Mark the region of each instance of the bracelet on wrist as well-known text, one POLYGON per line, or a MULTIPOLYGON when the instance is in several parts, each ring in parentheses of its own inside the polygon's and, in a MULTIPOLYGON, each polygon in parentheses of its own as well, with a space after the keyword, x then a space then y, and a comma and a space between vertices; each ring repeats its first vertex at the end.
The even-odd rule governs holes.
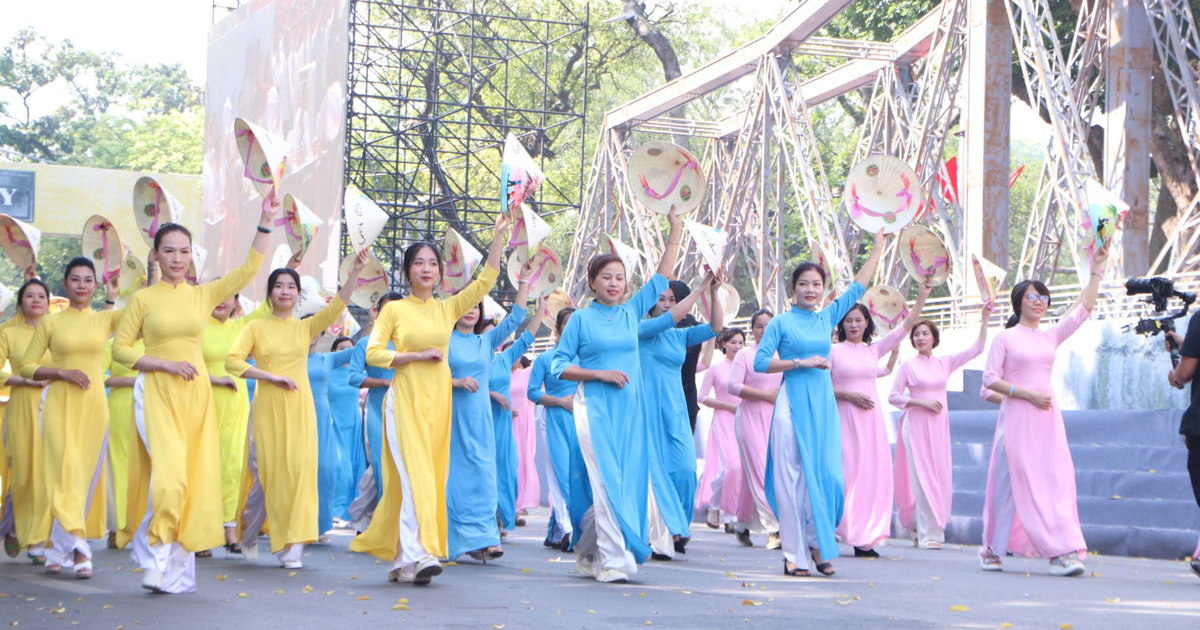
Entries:
POLYGON ((259 225, 260 226, 256 226, 257 231, 264 234, 270 234, 272 233, 272 229, 259 225))
POLYGON ((1010 390, 1008 394, 1009 397, 1012 397, 1015 390, 1015 385, 1010 385, 1010 390))

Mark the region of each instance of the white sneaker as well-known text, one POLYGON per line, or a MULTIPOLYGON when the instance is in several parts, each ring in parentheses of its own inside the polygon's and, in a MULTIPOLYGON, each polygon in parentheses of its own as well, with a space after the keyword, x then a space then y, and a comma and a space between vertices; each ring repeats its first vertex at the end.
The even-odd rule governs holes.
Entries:
POLYGON ((602 569, 595 576, 596 581, 606 583, 624 583, 628 582, 628 575, 625 573, 620 571, 608 569, 602 569))
POLYGON ((296 560, 294 561, 288 561, 282 562, 282 568, 295 570, 302 569, 302 561, 296 560))
POLYGON ((1069 554, 1050 559, 1050 576, 1070 577, 1082 575, 1085 571, 1085 567, 1082 562, 1078 560, 1074 554, 1069 554))
POLYGON ((979 559, 980 563, 980 567, 983 571, 996 572, 1003 571, 1002 560, 988 548, 984 553, 980 554, 979 559))
POLYGON ((433 577, 439 576, 443 571, 442 566, 436 558, 430 557, 426 557, 418 562, 415 566, 413 584, 418 585, 425 585, 430 583, 433 577))
POLYGON ((768 550, 773 550, 780 549, 782 546, 781 538, 779 533, 777 532, 769 534, 765 547, 768 550))
POLYGON ((576 566, 579 574, 593 579, 596 575, 595 561, 596 562, 595 556, 590 555, 586 556, 577 554, 576 559, 576 566))
POLYGON ((244 560, 252 563, 256 562, 258 558, 258 548, 256 543, 254 545, 243 547, 242 554, 244 560))
POLYGON ((142 587, 147 590, 157 593, 163 593, 162 587, 163 573, 157 570, 143 569, 142 587))

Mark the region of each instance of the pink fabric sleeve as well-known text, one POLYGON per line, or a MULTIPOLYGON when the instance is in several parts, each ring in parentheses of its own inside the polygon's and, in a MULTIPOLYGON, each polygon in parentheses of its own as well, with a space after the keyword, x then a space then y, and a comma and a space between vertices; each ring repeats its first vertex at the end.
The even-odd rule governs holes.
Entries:
POLYGON ((731 395, 740 397, 748 369, 747 365, 749 353, 740 352, 736 355, 730 370, 727 389, 731 395))
POLYGON ((870 346, 877 360, 888 354, 899 347, 909 332, 905 330, 903 326, 898 326, 878 341, 870 346))
MULTIPOLYGON (((709 366, 705 365, 702 360, 698 359, 696 365, 696 373, 705 372, 709 371, 709 366)), ((714 359, 715 361, 715 356, 714 359)))
POLYGON ((891 374, 891 370, 884 366, 877 366, 877 378, 885 377, 891 374))
POLYGON ((908 383, 908 377, 911 370, 909 362, 905 362, 899 369, 888 398, 889 403, 903 410, 912 399, 905 393, 908 383))
POLYGON ((697 397, 700 402, 704 402, 710 398, 709 393, 712 389, 716 372, 716 370, 711 369, 705 370, 700 387, 697 393, 697 397))
POLYGON ((1061 344, 1079 329, 1078 328, 1090 317, 1090 311, 1081 305, 1072 309, 1070 313, 1047 331, 1049 335, 1054 341, 1056 346, 1061 344))
POLYGON ((961 352, 953 354, 945 358, 948 368, 948 373, 953 372, 969 362, 983 352, 985 344, 983 340, 976 338, 975 342, 968 348, 961 352))
POLYGON ((1000 333, 992 343, 988 355, 982 380, 983 387, 988 388, 996 382, 1003 379, 1007 347, 1010 335, 1006 331, 1000 333))

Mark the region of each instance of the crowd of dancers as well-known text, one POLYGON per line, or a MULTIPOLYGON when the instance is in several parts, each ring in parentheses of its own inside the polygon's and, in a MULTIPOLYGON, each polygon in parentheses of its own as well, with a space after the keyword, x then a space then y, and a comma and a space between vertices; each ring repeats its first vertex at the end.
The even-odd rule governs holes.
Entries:
POLYGON ((89 540, 106 536, 110 548, 130 547, 145 589, 168 594, 195 590, 195 560, 219 549, 255 562, 263 533, 281 567, 299 569, 306 544, 319 542, 335 523, 359 530, 349 549, 383 559, 389 581, 427 585, 451 559, 491 562, 503 556, 502 538, 536 500, 519 496, 538 447, 545 453, 551 512, 545 545, 574 552, 579 573, 605 583, 629 580, 646 560, 667 561, 687 551, 695 513, 749 547, 762 534, 768 549, 781 549, 785 575, 833 575, 840 542, 867 558, 890 533, 894 505, 915 546, 932 550, 942 547, 953 493, 946 386, 951 374, 987 349, 983 397, 1001 404, 988 477, 980 567, 998 572, 1008 552, 1047 558, 1053 575, 1080 575, 1086 551, 1076 507, 1074 470, 1050 379, 1057 347, 1090 317, 1108 250, 1099 248, 1081 297, 1053 327, 1039 325, 1052 306, 1048 289, 1038 281, 1021 281, 1011 290, 1013 317, 987 348, 989 305, 982 306, 979 335, 971 346, 940 353, 938 326, 920 316, 930 286, 922 285, 907 317, 883 336, 861 299, 887 239, 881 232, 853 282, 834 296, 824 268, 806 261, 790 273, 791 309, 754 311, 747 330, 725 327, 721 307, 703 324, 690 316, 699 298, 716 305, 722 278, 709 273, 694 291, 674 278, 683 225, 674 212, 658 269, 635 291, 620 255, 596 255, 587 263, 588 306, 561 309, 550 322, 554 344, 531 361, 526 356, 543 322, 544 303, 526 312, 531 264, 520 269, 513 309, 499 321, 486 317, 483 302, 497 280, 510 219, 499 216, 488 257, 469 286, 445 299, 436 296, 445 270, 438 246, 417 242, 402 254, 405 293, 385 293, 373 304, 362 339, 336 338, 329 352, 315 352, 318 340, 345 308, 369 255, 359 253, 340 292, 314 315, 297 318, 300 257, 269 275, 266 300, 252 312, 239 312, 238 297, 261 267, 279 206, 266 203, 245 263, 206 285, 188 282, 192 235, 177 223, 158 227, 149 261, 152 281, 121 309, 91 310, 98 274, 89 259, 76 258, 62 272, 68 307, 49 315, 50 291, 30 268, 17 296, 17 314, 0 326, 0 377, 11 390, 4 414, 5 487, 1 532, 10 557, 23 551, 47 573, 89 578, 94 570, 89 540), (876 379, 896 370, 888 402, 901 410, 894 463, 876 379), (704 469, 698 472, 693 435, 696 402, 713 410, 704 469), (896 351, 907 338, 918 355, 895 368, 896 351), (693 371, 704 372, 694 402, 685 389, 693 371))

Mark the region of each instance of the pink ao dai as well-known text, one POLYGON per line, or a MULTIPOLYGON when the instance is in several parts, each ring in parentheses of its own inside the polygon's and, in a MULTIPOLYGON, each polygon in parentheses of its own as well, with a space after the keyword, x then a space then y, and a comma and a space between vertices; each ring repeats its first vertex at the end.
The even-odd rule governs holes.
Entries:
MULTIPOLYGON (((730 521, 734 519, 740 506, 745 503, 753 501, 743 468, 735 426, 735 413, 721 409, 714 409, 705 456, 705 469, 699 493, 703 497, 707 490, 707 500, 702 499, 698 504, 722 511, 730 521)), ((701 401, 712 398, 718 401, 737 405, 741 399, 728 392, 729 378, 733 363, 730 359, 721 359, 705 372, 698 395, 701 401)))
MULTIPOLYGON (((750 528, 755 530, 766 529, 772 534, 779 527, 774 520, 765 490, 765 473, 774 407, 774 403, 742 399, 735 419, 744 466, 743 470, 750 490, 749 496, 741 495, 730 511, 735 514, 737 523, 753 523, 758 520, 758 525, 750 528), (760 516, 755 519, 756 509, 760 516)), ((768 374, 755 372, 753 366, 757 345, 750 345, 737 353, 730 370, 728 392, 738 396, 744 387, 770 392, 779 390, 782 380, 782 373, 768 374)))

